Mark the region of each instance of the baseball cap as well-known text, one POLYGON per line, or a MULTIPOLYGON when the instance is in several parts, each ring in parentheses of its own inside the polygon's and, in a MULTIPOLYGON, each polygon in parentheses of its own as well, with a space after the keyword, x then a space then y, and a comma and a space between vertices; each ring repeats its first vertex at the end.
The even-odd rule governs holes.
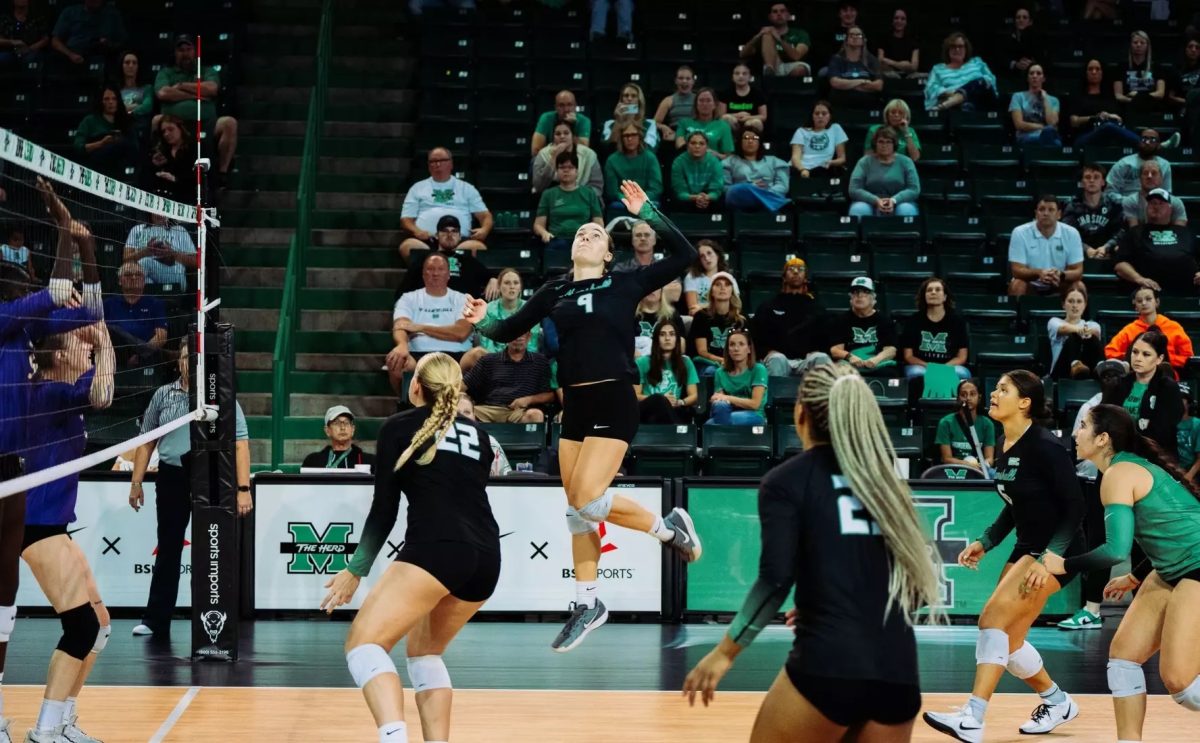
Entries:
POLYGON ((1118 378, 1126 376, 1130 373, 1130 367, 1124 360, 1118 359, 1107 359, 1098 363, 1095 368, 1097 376, 1101 378, 1111 376, 1118 378))
POLYGON ((737 287, 737 283, 731 274, 725 271, 719 271, 711 277, 710 285, 720 279, 726 279, 733 287, 737 287))
POLYGON ((1151 199, 1156 198, 1169 203, 1171 200, 1171 195, 1165 188, 1155 188, 1148 192, 1146 197, 1147 201, 1151 199))
POLYGON ((785 261, 784 270, 794 266, 806 270, 807 268, 806 262, 801 258, 794 256, 792 256, 785 261))
POLYGON ((861 276, 853 279, 850 286, 851 291, 858 289, 863 289, 873 294, 875 293, 875 286, 873 280, 870 278, 865 276, 861 276))
POLYGON ((176 36, 174 44, 176 48, 185 44, 195 47, 195 35, 184 33, 176 36))
POLYGON ((337 405, 329 408, 326 412, 324 418, 325 425, 329 425, 333 420, 340 416, 344 415, 348 417, 353 421, 355 417, 348 407, 341 405, 337 405))
POLYGON ((461 231, 461 225, 458 217, 451 215, 443 215, 438 221, 436 227, 436 231, 441 231, 448 227, 452 227, 461 231))

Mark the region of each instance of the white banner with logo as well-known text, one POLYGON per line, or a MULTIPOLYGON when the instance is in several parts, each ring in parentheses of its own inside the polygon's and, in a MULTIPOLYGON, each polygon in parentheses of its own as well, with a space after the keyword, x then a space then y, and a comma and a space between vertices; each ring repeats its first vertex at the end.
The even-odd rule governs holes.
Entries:
MULTIPOLYGON (((90 481, 82 480, 79 485, 75 522, 68 526, 69 535, 81 548, 95 576, 102 599, 111 608, 131 608, 146 607, 157 545, 154 482, 145 482, 145 506, 136 514, 129 505, 129 482, 116 480, 90 481)), ((41 591, 27 565, 22 560, 17 603, 19 607, 48 607, 49 603, 41 591)), ((191 548, 189 523, 183 551, 177 607, 190 607, 191 548)))
MULTIPOLYGON (((371 502, 374 484, 366 479, 361 483, 318 483, 256 482, 255 585, 255 609, 316 609, 326 592, 324 583, 345 566, 358 543, 371 502)), ((501 533, 502 567, 497 589, 483 609, 493 611, 534 612, 565 610, 575 596, 570 537, 565 524, 565 496, 561 485, 507 484, 493 482, 488 488, 490 502, 501 533)), ((648 535, 605 524, 601 528, 600 594, 610 610, 656 612, 662 611, 662 546, 648 535)), ((401 547, 406 527, 406 503, 402 502, 396 525, 349 608, 359 608, 372 583, 387 569, 401 547)), ((619 486, 616 491, 658 514, 663 506, 661 486, 619 486)))

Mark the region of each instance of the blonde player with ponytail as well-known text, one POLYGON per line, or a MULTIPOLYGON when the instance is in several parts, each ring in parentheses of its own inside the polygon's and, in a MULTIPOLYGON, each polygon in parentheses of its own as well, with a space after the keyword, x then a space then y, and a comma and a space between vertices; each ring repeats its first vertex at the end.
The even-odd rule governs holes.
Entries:
POLYGON ((426 743, 441 743, 449 740, 452 689, 449 675, 441 656, 453 638, 493 593, 500 573, 499 533, 487 499, 486 488, 493 454, 489 436, 479 425, 457 413, 463 378, 458 363, 444 353, 432 353, 419 360, 408 394, 415 408, 387 419, 378 440, 375 494, 361 540, 348 567, 329 581, 321 608, 329 612, 351 600, 361 578, 366 576, 395 523, 402 491, 408 497, 407 528, 402 550, 368 595, 349 631, 345 646, 348 667, 357 685, 362 689, 379 731, 380 742, 408 741, 401 681, 388 652, 406 635, 407 663, 426 743))
POLYGON ((894 470, 894 451, 872 392, 852 366, 824 364, 805 374, 793 415, 805 451, 777 467, 763 479, 758 498, 763 545, 758 578, 724 639, 687 676, 683 691, 693 705, 698 692, 705 706, 713 699, 716 686, 741 651, 774 619, 794 587, 799 618, 794 646, 762 705, 750 738, 753 743, 794 743, 840 740, 849 733, 855 741, 908 741, 921 703, 913 622, 916 611, 939 602, 938 567, 914 508, 910 491, 894 470))

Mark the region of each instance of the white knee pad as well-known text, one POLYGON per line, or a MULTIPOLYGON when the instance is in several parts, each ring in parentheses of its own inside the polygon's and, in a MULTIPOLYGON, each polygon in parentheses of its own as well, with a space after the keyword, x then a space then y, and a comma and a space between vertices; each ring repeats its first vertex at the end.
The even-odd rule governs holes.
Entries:
POLYGON ((1200 676, 1198 676, 1190 685, 1183 690, 1172 695, 1174 701, 1190 711, 1200 711, 1200 676))
POLYGON ((1107 677, 1110 690, 1113 698, 1120 698, 1138 695, 1147 693, 1145 675, 1141 664, 1126 660, 1110 658, 1107 664, 1107 677))
POLYGON ((1043 667, 1043 660, 1039 653, 1027 640, 1023 645, 1010 655, 1007 665, 1007 670, 1018 679, 1027 679, 1037 674, 1043 667))
POLYGON ((346 658, 349 670, 357 686, 361 689, 376 676, 387 673, 398 674, 395 665, 386 651, 380 646, 376 644, 364 644, 354 648, 346 654, 346 658))
POLYGON ((566 518, 569 531, 573 535, 586 535, 598 530, 597 525, 584 519, 575 508, 568 506, 566 514, 566 518))
POLYGON ((15 627, 16 610, 16 606, 0 606, 0 643, 4 643, 8 642, 15 627))
POLYGON ((440 655, 424 655, 426 656, 408 657, 407 662, 408 675, 414 692, 419 692, 442 688, 453 689, 447 668, 440 655))
POLYGON ((110 625, 104 625, 99 628, 96 639, 91 652, 98 654, 104 650, 111 635, 112 630, 110 625))
POLYGON ((976 651, 976 664, 992 664, 1007 666, 1009 659, 1009 639, 1007 633, 998 629, 982 629, 977 640, 976 651))
POLYGON ((579 515, 584 519, 590 522, 600 523, 606 520, 613 506, 614 496, 610 490, 606 490, 603 494, 587 504, 582 508, 578 510, 579 515))

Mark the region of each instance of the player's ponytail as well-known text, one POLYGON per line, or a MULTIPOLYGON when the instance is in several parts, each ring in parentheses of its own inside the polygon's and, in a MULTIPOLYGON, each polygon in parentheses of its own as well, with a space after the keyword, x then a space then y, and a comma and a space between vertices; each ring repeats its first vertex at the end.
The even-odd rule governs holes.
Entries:
POLYGON ((940 602, 938 557, 921 527, 908 486, 897 474, 894 467, 895 453, 876 400, 868 385, 850 365, 821 364, 807 372, 800 386, 798 400, 810 422, 810 431, 815 438, 829 441, 851 490, 867 510, 881 531, 891 558, 888 611, 897 603, 907 622, 911 624, 917 611, 928 606, 935 620, 940 614, 935 608, 940 602))
POLYGON ((421 359, 416 368, 416 379, 421 388, 424 400, 432 408, 429 417, 413 437, 412 441, 399 457, 394 469, 398 471, 423 445, 429 444, 417 460, 417 465, 428 465, 434 457, 438 446, 453 423, 457 413, 457 407, 462 387, 462 373, 459 364, 445 353, 430 353, 421 359))
POLYGON ((1124 407, 1111 404, 1100 404, 1093 407, 1087 414, 1091 424, 1094 437, 1106 432, 1109 436, 1114 454, 1124 452, 1131 452, 1158 466, 1194 496, 1200 500, 1200 486, 1188 479, 1185 472, 1178 464, 1174 457, 1165 452, 1156 441, 1139 433, 1132 417, 1124 407))

